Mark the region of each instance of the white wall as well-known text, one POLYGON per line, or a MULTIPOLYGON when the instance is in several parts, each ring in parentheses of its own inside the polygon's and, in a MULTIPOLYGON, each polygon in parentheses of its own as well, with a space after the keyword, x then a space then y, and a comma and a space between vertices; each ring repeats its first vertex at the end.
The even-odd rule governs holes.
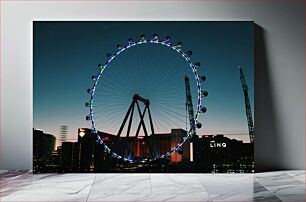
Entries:
POLYGON ((259 60, 255 66, 256 85, 255 89, 256 153, 256 166, 261 169, 305 169, 305 163, 305 68, 305 37, 304 5, 303 1, 246 1, 228 0, 226 1, 154 1, 77 1, 73 2, 47 1, 34 2, 28 1, 0 1, 1 5, 1 141, 0 149, 1 157, 0 169, 31 169, 32 165, 32 72, 32 20, 169 20, 253 20, 261 27, 256 50, 261 50, 258 56, 259 60))

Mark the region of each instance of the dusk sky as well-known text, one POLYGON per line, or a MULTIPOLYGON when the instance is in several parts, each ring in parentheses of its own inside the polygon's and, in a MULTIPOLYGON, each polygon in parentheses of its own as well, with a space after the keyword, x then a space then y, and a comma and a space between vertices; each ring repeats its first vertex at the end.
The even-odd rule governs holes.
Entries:
MULTIPOLYGON (((249 142, 248 130, 243 93, 239 76, 238 66, 242 67, 247 81, 252 111, 254 116, 254 99, 253 22, 53 22, 34 22, 34 127, 58 137, 61 125, 67 125, 69 129, 68 134, 68 139, 77 139, 77 128, 92 126, 84 119, 89 111, 85 106, 85 102, 89 100, 89 94, 85 91, 94 84, 90 77, 98 73, 97 64, 106 62, 106 53, 115 53, 117 44, 127 45, 128 37, 138 41, 141 34, 145 34, 147 38, 151 38, 153 34, 157 33, 161 39, 169 35, 173 43, 182 42, 184 51, 193 50, 192 61, 202 63, 198 71, 200 75, 206 75, 207 79, 202 88, 208 91, 208 97, 203 99, 203 105, 207 107, 207 113, 201 114, 199 120, 204 125, 201 129, 196 131, 198 135, 213 134, 237 134, 231 137, 249 142)), ((179 128, 186 129, 185 88, 184 76, 189 76, 193 102, 195 110, 197 88, 193 74, 188 64, 178 53, 167 47, 155 44, 145 44, 130 49, 117 56, 103 73, 98 84, 94 105, 94 109, 98 130, 116 134, 135 93, 150 100, 150 107, 156 134, 169 132, 171 128, 179 128)), ((132 134, 139 122, 138 115, 133 121, 132 134)))

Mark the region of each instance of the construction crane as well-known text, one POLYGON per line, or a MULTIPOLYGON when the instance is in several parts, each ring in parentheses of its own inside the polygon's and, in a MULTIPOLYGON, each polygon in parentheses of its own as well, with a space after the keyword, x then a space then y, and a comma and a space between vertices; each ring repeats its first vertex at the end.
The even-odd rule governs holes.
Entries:
POLYGON ((249 135, 251 144, 252 143, 254 142, 254 126, 252 114, 251 109, 251 107, 248 94, 248 87, 246 83, 245 77, 243 71, 241 67, 239 67, 240 73, 240 78, 244 95, 245 100, 246 114, 248 123, 249 135))
MULTIPOLYGON (((189 79, 186 75, 185 77, 185 81, 186 95, 186 113, 189 112, 188 113, 190 125, 191 128, 194 127, 195 123, 193 107, 192 102, 192 98, 190 88, 190 84, 189 79)), ((194 133, 193 131, 192 137, 196 136, 196 132, 194 129, 194 133)), ((187 126, 187 120, 186 121, 186 128, 187 126)), ((186 119, 187 117, 187 113, 186 115, 186 119)))

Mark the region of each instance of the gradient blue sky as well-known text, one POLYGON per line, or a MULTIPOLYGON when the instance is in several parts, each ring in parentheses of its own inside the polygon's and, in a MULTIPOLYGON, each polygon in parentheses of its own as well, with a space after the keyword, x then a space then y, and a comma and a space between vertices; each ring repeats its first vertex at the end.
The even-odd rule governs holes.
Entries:
MULTIPOLYGON (((203 128, 197 131, 198 135, 211 134, 236 134, 232 137, 248 141, 248 133, 243 94, 239 77, 238 65, 243 68, 249 88, 249 94, 253 112, 254 112, 253 27, 253 22, 34 22, 34 128, 38 128, 57 136, 61 125, 69 125, 68 139, 73 139, 77 138, 77 127, 90 127, 90 123, 84 120, 89 110, 83 105, 90 98, 86 91, 92 84, 91 76, 98 73, 97 64, 106 62, 106 53, 115 52, 117 44, 126 44, 129 37, 138 40, 140 35, 144 34, 150 38, 155 32, 161 37, 170 36, 173 42, 183 41, 183 50, 193 50, 192 60, 201 62, 200 73, 207 75, 207 80, 204 85, 204 89, 208 91, 209 95, 204 101, 204 105, 209 109, 205 115, 201 115, 199 120, 203 123, 203 128)), ((172 128, 185 128, 185 96, 184 75, 189 76, 194 105, 196 100, 196 84, 192 76, 192 72, 187 63, 175 52, 168 48, 152 44, 146 44, 131 49, 118 56, 103 74, 98 84, 98 90, 94 106, 98 129, 107 132, 116 133, 128 108, 134 93, 138 93, 151 101, 151 109, 156 132, 167 132, 172 128)), ((135 124, 132 128, 136 127, 137 117, 135 117, 135 124)))

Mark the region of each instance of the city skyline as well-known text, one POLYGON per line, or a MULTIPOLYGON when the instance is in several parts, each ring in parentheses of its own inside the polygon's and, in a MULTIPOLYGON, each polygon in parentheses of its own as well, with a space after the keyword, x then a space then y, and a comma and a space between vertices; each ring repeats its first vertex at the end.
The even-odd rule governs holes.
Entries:
MULTIPOLYGON (((213 134, 197 135, 201 138, 203 136, 212 136, 223 135, 223 136, 228 138, 232 140, 239 140, 244 142, 242 143, 250 143, 249 134, 227 134, 215 133, 217 134, 213 134)), ((46 131, 42 129, 38 128, 35 128, 33 129, 41 131, 47 134, 53 135, 56 139, 55 150, 56 150, 58 146, 61 146, 61 143, 59 135, 54 135, 56 134, 49 133, 46 131)), ((76 130, 76 134, 72 135, 67 135, 68 138, 67 138, 65 142, 77 142, 78 140, 78 134, 76 130)), ((165 133, 167 133, 171 132, 171 130, 169 131, 165 131, 165 133)), ((143 137, 145 136, 143 135, 142 135, 143 137)), ((112 135, 114 135, 113 133, 112 135)))
MULTIPOLYGON (((146 172, 214 172, 212 173, 235 172, 241 173, 250 172, 254 172, 253 149, 253 144, 248 143, 246 144, 241 141, 232 140, 222 135, 208 136, 193 139, 192 143, 183 145, 179 151, 172 154, 165 159, 161 158, 155 160, 151 163, 147 162, 145 163, 144 159, 150 158, 154 155, 158 156, 166 153, 173 147, 176 139, 184 136, 186 131, 179 129, 172 129, 170 133, 167 133, 153 137, 148 137, 147 142, 155 141, 157 144, 152 148, 142 141, 147 138, 141 138, 133 145, 129 143, 129 147, 123 147, 125 141, 124 137, 119 139, 117 143, 122 155, 129 159, 133 159, 134 163, 127 162, 112 158, 108 154, 104 152, 100 145, 92 135, 91 130, 83 128, 79 130, 80 134, 76 142, 63 142, 60 148, 54 150, 55 137, 38 130, 33 130, 33 173, 60 172, 60 173, 71 172, 146 172)), ((115 136, 102 132, 98 133, 102 137, 114 147, 113 142, 115 136)), ((129 141, 133 141, 130 136, 129 141)))
MULTIPOLYGON (((244 99, 239 76, 238 66, 242 67, 246 75, 253 114, 254 114, 253 41, 253 24, 248 22, 98 22, 34 22, 34 127, 55 135, 58 139, 61 125, 68 125, 68 139, 77 135, 77 128, 89 128, 90 124, 83 118, 88 114, 88 109, 83 105, 90 98, 86 91, 91 85, 90 77, 97 72, 97 64, 104 62, 106 53, 114 51, 118 43, 125 44, 128 38, 132 37, 137 41, 141 33, 150 38, 156 31, 162 37, 170 35, 174 41, 182 41, 185 47, 192 50, 196 61, 200 61, 202 65, 199 70, 200 74, 205 74, 208 78, 203 88, 210 94, 204 102, 209 111, 199 119, 203 124, 203 128, 197 131, 199 135, 220 134, 245 134, 240 137, 245 140, 249 138, 245 112, 244 99)), ((117 114, 113 117, 106 117, 98 127, 105 132, 115 133, 122 121, 124 115, 134 93, 139 92, 152 102, 153 118, 164 122, 162 115, 164 108, 168 109, 173 107, 179 115, 167 116, 165 123, 154 122, 159 129, 157 133, 168 132, 169 128, 178 127, 185 129, 184 118, 184 90, 183 75, 192 75, 192 71, 176 70, 187 64, 169 51, 161 48, 151 47, 140 47, 115 60, 110 69, 105 72, 106 77, 100 83, 101 92, 103 97, 110 97, 110 92, 113 98, 100 103, 105 106, 118 98, 115 102, 116 106, 110 106, 101 114, 108 114, 108 110, 117 114), (137 75, 141 78, 146 74, 152 75, 151 84, 148 78, 144 81, 132 82, 137 75), (163 74, 168 78, 163 78, 159 71, 161 67, 171 70, 163 74), (160 84, 151 90, 157 78, 161 78, 160 84), (160 107, 160 111, 154 111, 154 103, 158 103, 155 107, 160 107), (175 95, 180 99, 171 99, 175 95), (115 86, 116 90, 110 89, 115 86), (110 123, 114 124, 112 129, 110 123), (121 77, 116 77, 120 73, 121 77), (181 120, 179 124, 175 122, 181 120)), ((192 88, 193 103, 195 108, 195 101, 196 95, 195 88, 192 88)))

